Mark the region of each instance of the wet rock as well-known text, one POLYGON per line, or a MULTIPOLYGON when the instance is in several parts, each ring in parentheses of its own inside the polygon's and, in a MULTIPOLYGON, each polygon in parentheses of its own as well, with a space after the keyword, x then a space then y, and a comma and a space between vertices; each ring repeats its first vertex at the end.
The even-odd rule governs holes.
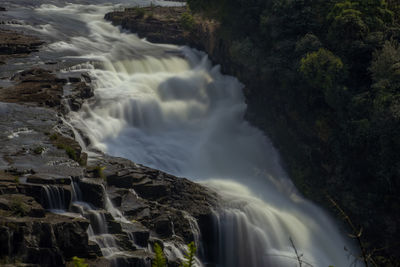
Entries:
POLYGON ((123 29, 128 29, 138 34, 140 38, 146 37, 151 42, 176 44, 180 45, 185 43, 184 30, 180 23, 179 19, 186 10, 185 8, 179 7, 173 7, 166 11, 170 14, 167 19, 164 13, 165 8, 157 7, 150 7, 148 8, 143 8, 145 14, 154 14, 151 17, 146 15, 141 16, 137 9, 126 8, 125 11, 117 11, 108 13, 105 15, 105 19, 110 21, 115 25, 121 25, 123 29))
POLYGON ((127 170, 123 170, 114 174, 107 176, 107 184, 111 186, 114 186, 122 188, 132 188, 133 184, 136 183, 140 182, 146 177, 143 173, 137 172, 130 172, 127 170))
POLYGON ((49 71, 38 68, 35 68, 23 71, 13 76, 11 80, 18 82, 17 85, 0 89, 0 101, 15 103, 33 103, 40 106, 56 107, 60 106, 63 93, 63 88, 64 82, 58 80, 56 76, 49 71))
POLYGON ((81 79, 78 77, 68 77, 68 81, 71 83, 76 83, 81 82, 81 79))
MULTIPOLYGON (((38 48, 44 43, 35 37, 29 36, 19 32, 4 29, 0 29, 0 58, 6 60, 14 56, 19 55, 26 55, 30 53, 38 51, 38 48)), ((4 7, 0 11, 6 11, 4 7)))
POLYGON ((173 235, 173 229, 172 224, 170 220, 167 216, 161 216, 155 219, 155 230, 159 237, 163 238, 167 238, 173 235))
MULTIPOLYGON (((125 159, 104 156, 96 165, 105 166, 104 172, 107 177, 107 182, 110 187, 109 190, 113 197, 119 194, 122 198, 120 209, 129 219, 137 221, 156 235, 162 238, 171 238, 173 233, 186 243, 194 240, 191 223, 188 218, 191 216, 198 219, 205 217, 213 217, 213 209, 218 209, 218 197, 215 193, 204 187, 188 180, 176 177, 157 170, 133 163, 125 159)), ((204 220, 202 227, 209 230, 214 227, 211 220, 204 220)), ((192 223, 196 223, 194 218, 192 223)))
POLYGON ((164 182, 160 181, 149 183, 146 181, 141 183, 132 185, 134 189, 141 197, 152 200, 156 200, 162 197, 167 196, 170 192, 169 184, 164 182))
POLYGON ((101 180, 99 179, 83 179, 79 181, 79 185, 82 192, 85 192, 82 197, 83 198, 82 200, 91 204, 99 208, 104 208, 105 204, 104 187, 101 180))
POLYGON ((132 235, 134 239, 136 245, 138 245, 142 247, 147 247, 149 240, 150 234, 150 230, 138 222, 132 221, 134 222, 128 223, 123 223, 121 224, 123 231, 124 231, 132 235))
POLYGON ((79 108, 81 108, 83 104, 83 100, 78 98, 72 98, 74 99, 69 99, 69 101, 68 102, 70 107, 72 111, 77 111, 81 109, 79 108))
POLYGON ((74 111, 78 111, 82 106, 85 100, 94 96, 94 92, 92 87, 84 82, 80 82, 82 78, 78 77, 69 77, 70 82, 73 82, 78 84, 72 89, 71 94, 67 96, 68 104, 71 110, 74 111))
POLYGON ((76 218, 70 222, 65 222, 63 221, 52 225, 57 245, 63 251, 64 257, 69 258, 74 256, 83 257, 96 257, 100 252, 99 247, 91 243, 89 247, 89 242, 87 234, 87 229, 89 225, 88 221, 84 219, 80 219, 76 218))
POLYGON ((136 248, 133 243, 130 239, 128 235, 125 233, 121 234, 114 234, 114 236, 116 240, 117 245, 121 250, 126 251, 135 251, 136 249, 136 248))
POLYGON ((86 99, 94 96, 94 92, 92 87, 83 82, 81 82, 76 87, 76 89, 79 93, 80 91, 80 97, 84 99, 86 99))
POLYGON ((25 195, 19 194, 5 194, 0 196, 0 210, 3 210, 3 215, 9 215, 19 217, 23 217, 27 216, 39 218, 45 216, 45 212, 42 206, 37 202, 36 202, 34 198, 25 195))
POLYGON ((86 83, 91 83, 92 80, 91 79, 90 75, 87 73, 82 73, 81 76, 84 80, 86 83))
MULTIPOLYGON (((122 195, 121 198, 121 204, 119 208, 126 216, 135 216, 135 215, 139 216, 138 214, 146 209, 148 206, 147 202, 142 199, 138 198, 137 195, 133 194, 133 192, 129 191, 128 192, 122 195)), ((147 214, 145 210, 142 215, 143 217, 148 216, 146 217, 150 216, 149 208, 148 210, 147 208, 147 214)))
POLYGON ((112 219, 108 221, 108 232, 113 234, 122 233, 122 229, 121 224, 113 219, 112 219))
POLYGON ((154 256, 150 253, 145 250, 135 250, 137 251, 130 252, 129 255, 123 256, 115 256, 110 258, 115 262, 116 266, 125 267, 135 266, 136 267, 147 267, 151 265, 151 260, 154 256))
POLYGON ((70 185, 71 183, 71 178, 67 177, 62 178, 49 176, 50 175, 41 175, 43 176, 36 175, 32 175, 27 178, 27 182, 29 183, 40 184, 51 184, 66 185, 70 185))
POLYGON ((87 220, 82 218, 72 218, 64 216, 52 214, 48 214, 43 218, 37 219, 30 217, 14 217, 10 216, 4 217, 0 217, 0 258, 7 257, 11 259, 16 258, 25 263, 38 264, 42 266, 63 266, 65 258, 69 258, 75 255, 79 255, 82 257, 91 257, 96 256, 96 250, 93 245, 88 243, 87 228, 89 224, 87 220))

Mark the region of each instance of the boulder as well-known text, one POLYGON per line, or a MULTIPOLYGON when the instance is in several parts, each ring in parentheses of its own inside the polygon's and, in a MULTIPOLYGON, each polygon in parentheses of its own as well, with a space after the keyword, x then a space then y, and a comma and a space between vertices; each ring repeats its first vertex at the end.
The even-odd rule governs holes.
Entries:
POLYGON ((5 194, 0 196, 0 212, 4 210, 3 215, 7 214, 11 216, 22 217, 28 216, 38 218, 45 217, 45 212, 42 206, 32 197, 20 194, 5 194))
POLYGON ((91 204, 99 208, 104 208, 105 206, 104 186, 101 179, 92 179, 84 178, 86 179, 81 179, 79 182, 79 186, 82 192, 86 192, 82 195, 82 200, 91 204))
POLYGON ((115 173, 116 174, 108 175, 107 178, 107 184, 111 186, 115 186, 121 188, 132 188, 133 183, 138 183, 142 181, 147 177, 143 174, 144 173, 126 170, 122 170, 115 173))
POLYGON ((74 256, 78 256, 87 258, 92 257, 97 257, 99 250, 98 246, 94 246, 88 242, 87 229, 89 224, 87 220, 82 218, 74 218, 53 214, 48 214, 43 218, 37 219, 30 217, 13 217, 9 216, 0 218, 0 258, 8 258, 12 260, 18 260, 25 263, 32 264, 38 264, 41 266, 63 266, 65 263, 65 259, 74 256))
POLYGON ((133 237, 135 244, 145 248, 147 248, 149 240, 150 234, 150 230, 141 224, 141 223, 134 221, 130 223, 121 223, 122 229, 122 230, 126 232, 133 237))

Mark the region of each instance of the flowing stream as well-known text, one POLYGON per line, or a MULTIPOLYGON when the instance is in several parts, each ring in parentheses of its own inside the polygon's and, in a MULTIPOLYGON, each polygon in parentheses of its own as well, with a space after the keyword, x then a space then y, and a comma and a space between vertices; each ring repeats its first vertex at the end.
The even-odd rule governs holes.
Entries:
MULTIPOLYGON (((352 247, 325 213, 300 195, 280 165, 278 154, 266 136, 243 119, 246 107, 241 84, 236 78, 220 74, 219 66, 213 66, 204 53, 185 47, 152 44, 140 39, 135 35, 122 32, 103 19, 105 13, 120 6, 103 4, 99 1, 84 1, 65 4, 53 0, 50 4, 38 5, 33 13, 37 24, 23 26, 46 36, 52 40, 45 51, 48 57, 60 57, 76 64, 65 71, 89 72, 95 86, 95 99, 86 103, 81 111, 70 113, 69 123, 84 132, 92 143, 87 149, 93 157, 98 149, 111 155, 124 157, 136 162, 196 181, 217 191, 223 198, 225 209, 215 213, 216 222, 217 266, 234 267, 299 266, 290 239, 292 239, 303 261, 303 266, 349 266, 353 260, 344 249, 352 247)), ((169 5, 174 3, 153 1, 157 4, 169 5)), ((19 11, 21 17, 27 17, 28 12, 19 11)), ((149 4, 143 0, 128 3, 149 4)), ((107 234, 99 228, 98 234, 107 234)))

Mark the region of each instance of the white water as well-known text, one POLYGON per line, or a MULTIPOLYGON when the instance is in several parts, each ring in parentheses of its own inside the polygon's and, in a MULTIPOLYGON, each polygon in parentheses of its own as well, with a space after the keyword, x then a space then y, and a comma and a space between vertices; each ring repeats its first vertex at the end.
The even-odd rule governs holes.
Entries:
POLYGON ((226 208, 217 215, 220 248, 218 262, 219 266, 233 267, 296 266, 295 254, 288 238, 292 238, 304 261, 315 266, 349 266, 352 260, 342 248, 350 246, 339 233, 333 222, 317 207, 300 196, 279 164, 279 157, 267 137, 242 119, 246 108, 241 90, 242 86, 235 78, 222 75, 217 67, 213 67, 206 56, 190 49, 164 45, 153 45, 139 39, 134 35, 122 33, 101 18, 110 6, 70 5, 63 8, 46 5, 36 11, 43 17, 56 18, 55 25, 41 27, 42 33, 61 37, 59 20, 66 24, 73 15, 73 23, 82 27, 81 31, 76 29, 75 36, 49 45, 50 52, 69 53, 88 62, 74 67, 74 71, 89 71, 95 84, 95 102, 85 106, 79 113, 72 113, 70 123, 86 132, 92 144, 88 149, 96 148, 113 155, 125 157, 137 162, 198 181, 218 191, 227 204, 226 208), (180 52, 184 57, 176 56, 180 52))
MULTIPOLYGON (((115 258, 119 256, 123 256, 124 252, 120 250, 116 243, 115 239, 113 235, 109 234, 108 230, 108 226, 104 212, 104 210, 100 210, 96 209, 88 203, 82 201, 82 193, 79 187, 79 184, 75 182, 71 182, 72 192, 72 198, 73 202, 72 205, 72 209, 80 214, 85 218, 89 219, 90 223, 87 232, 90 240, 96 243, 100 248, 103 256, 109 259, 112 266, 116 266, 115 258)), ((104 189, 104 193, 106 197, 106 209, 111 215, 115 220, 119 220, 128 222, 122 215, 118 210, 116 212, 104 189)))
POLYGON ((42 195, 44 196, 44 200, 48 209, 50 210, 59 211, 67 209, 66 204, 64 190, 62 187, 50 185, 45 185, 42 187, 43 191, 42 195))

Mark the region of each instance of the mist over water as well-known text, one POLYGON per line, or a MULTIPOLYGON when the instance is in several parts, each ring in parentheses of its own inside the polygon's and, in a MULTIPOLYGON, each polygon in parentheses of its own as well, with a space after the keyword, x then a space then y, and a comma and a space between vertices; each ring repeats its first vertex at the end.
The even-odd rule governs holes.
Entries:
POLYGON ((135 35, 124 33, 103 19, 104 14, 116 6, 100 5, 98 1, 94 1, 95 5, 70 4, 66 5, 42 5, 36 9, 36 13, 45 24, 35 25, 31 29, 54 38, 47 51, 56 55, 62 54, 65 59, 79 59, 79 63, 67 71, 89 72, 95 86, 95 99, 85 104, 81 111, 70 114, 69 122, 84 132, 90 140, 89 151, 98 150, 199 182, 217 191, 222 197, 226 209, 216 212, 216 224, 219 234, 216 238, 219 248, 217 262, 219 266, 233 267, 296 266, 296 257, 289 241, 291 237, 304 261, 314 266, 349 266, 353 259, 348 256, 343 246, 350 247, 331 220, 322 210, 301 197, 280 165, 278 154, 266 136, 243 119, 246 109, 241 83, 236 78, 220 74, 219 66, 213 66, 205 54, 188 48, 169 45, 154 45, 140 39, 135 35))

